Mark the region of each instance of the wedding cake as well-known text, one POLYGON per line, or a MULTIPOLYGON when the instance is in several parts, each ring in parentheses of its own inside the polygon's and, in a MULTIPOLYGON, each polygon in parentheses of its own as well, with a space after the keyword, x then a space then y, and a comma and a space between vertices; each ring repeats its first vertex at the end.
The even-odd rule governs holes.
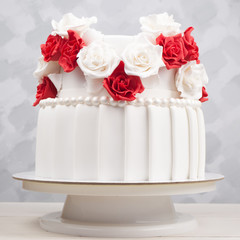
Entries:
POLYGON ((86 18, 78 18, 70 13, 64 15, 60 21, 52 21, 53 30, 41 48, 42 55, 39 59, 38 66, 34 74, 38 81, 36 100, 33 106, 40 105, 38 119, 36 153, 36 176, 49 179, 62 179, 101 182, 130 182, 179 181, 189 179, 204 179, 205 165, 205 136, 204 119, 200 104, 207 100, 206 86, 208 79, 204 66, 200 63, 198 47, 192 35, 193 27, 189 27, 185 31, 181 31, 179 23, 166 13, 152 15, 140 18, 141 32, 135 36, 115 35, 105 35, 89 26, 97 22, 96 17, 86 18))

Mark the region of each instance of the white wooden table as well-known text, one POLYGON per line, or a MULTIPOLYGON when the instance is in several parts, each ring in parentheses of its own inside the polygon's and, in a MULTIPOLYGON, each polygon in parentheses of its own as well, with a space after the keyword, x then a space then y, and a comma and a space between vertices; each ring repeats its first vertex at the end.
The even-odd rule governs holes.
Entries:
MULTIPOLYGON (((240 240, 240 204, 175 204, 176 210, 183 213, 188 213, 192 215, 197 219, 199 226, 195 231, 182 235, 171 237, 152 238, 152 239, 169 240, 177 239, 178 240, 188 240, 192 239, 197 240, 201 239, 208 240, 218 239, 225 240, 240 240)), ((15 240, 55 239, 61 240, 62 239, 92 239, 96 240, 96 238, 82 238, 46 232, 40 228, 38 221, 39 217, 50 212, 59 211, 62 209, 63 203, 0 203, 0 240, 17 239, 15 240)), ((144 240, 151 238, 142 238, 144 240)))

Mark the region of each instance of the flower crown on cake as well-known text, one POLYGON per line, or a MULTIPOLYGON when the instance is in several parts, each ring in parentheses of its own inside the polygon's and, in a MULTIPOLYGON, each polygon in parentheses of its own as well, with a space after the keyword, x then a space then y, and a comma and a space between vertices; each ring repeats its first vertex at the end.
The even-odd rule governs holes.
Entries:
POLYGON ((87 81, 90 79, 98 79, 102 85, 114 100, 132 101, 136 99, 135 95, 144 91, 145 87, 142 80, 147 79, 153 76, 158 76, 159 71, 165 66, 168 70, 177 69, 175 77, 176 88, 180 93, 180 97, 185 98, 198 100, 202 102, 208 100, 205 85, 209 81, 204 67, 200 62, 199 57, 198 47, 191 33, 194 27, 189 27, 182 33, 180 30, 180 24, 175 22, 173 18, 166 13, 160 14, 156 14, 140 18, 141 28, 142 32, 137 35, 134 41, 128 44, 120 56, 115 51, 112 47, 103 41, 104 35, 89 26, 97 21, 96 17, 86 18, 78 18, 69 12, 57 23, 54 19, 52 22, 53 31, 48 37, 45 44, 41 44, 41 49, 42 55, 39 59, 38 67, 34 74, 39 82, 37 89, 36 100, 33 105, 35 106, 43 99, 56 97, 58 93, 55 82, 54 84, 49 77, 54 74, 59 74, 63 72, 70 72, 79 67, 85 75, 87 81))

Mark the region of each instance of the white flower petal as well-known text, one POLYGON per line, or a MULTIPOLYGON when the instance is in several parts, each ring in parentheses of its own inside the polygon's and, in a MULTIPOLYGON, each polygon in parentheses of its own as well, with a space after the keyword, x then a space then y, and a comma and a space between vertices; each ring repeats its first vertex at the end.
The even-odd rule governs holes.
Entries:
POLYGON ((77 62, 82 71, 84 72, 85 76, 88 76, 92 78, 104 78, 109 76, 118 65, 120 60, 119 58, 113 49, 105 43, 101 41, 95 41, 97 42, 93 42, 89 45, 81 49, 77 56, 78 58, 77 62))
POLYGON ((53 61, 45 62, 43 56, 41 56, 38 61, 38 65, 36 70, 34 71, 33 75, 41 81, 41 79, 43 76, 47 76, 52 73, 60 73, 61 68, 57 61, 53 61))
POLYGON ((57 22, 54 20, 52 20, 52 24, 53 30, 52 35, 56 35, 57 34, 64 37, 67 37, 68 35, 67 31, 70 29, 75 31, 80 35, 78 36, 82 36, 87 29, 88 29, 90 25, 97 22, 97 18, 95 17, 87 18, 81 17, 83 18, 78 18, 71 13, 67 13, 69 14, 65 14, 62 19, 58 22, 57 22))
POLYGON ((141 30, 144 32, 154 33, 155 37, 159 36, 161 33, 165 36, 170 36, 175 35, 178 33, 180 33, 180 26, 182 25, 174 21, 173 17, 171 14, 170 16, 165 12, 166 13, 158 14, 153 14, 145 17, 141 17, 139 20, 141 24, 141 30))
POLYGON ((145 78, 149 77, 153 75, 157 75, 158 73, 159 68, 164 65, 163 61, 162 60, 162 46, 157 45, 153 45, 145 36, 141 35, 139 35, 134 42, 133 42, 127 46, 124 50, 122 54, 122 58, 125 64, 125 72, 130 75, 136 75, 145 78))
POLYGON ((203 64, 198 64, 194 61, 191 61, 179 68, 177 73, 175 77, 176 85, 178 91, 181 92, 181 97, 185 98, 196 99, 200 99, 202 96, 202 87, 206 85, 208 82, 208 78, 204 67, 203 64))

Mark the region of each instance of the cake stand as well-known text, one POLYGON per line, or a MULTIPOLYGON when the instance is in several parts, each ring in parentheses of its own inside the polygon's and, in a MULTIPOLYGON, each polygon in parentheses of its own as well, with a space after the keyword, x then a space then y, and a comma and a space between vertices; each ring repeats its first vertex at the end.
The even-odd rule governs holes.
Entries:
POLYGON ((197 226, 197 222, 192 216, 185 214, 177 213, 171 199, 171 195, 188 194, 213 191, 216 187, 216 182, 224 178, 220 174, 207 173, 204 179, 198 180, 175 181, 155 182, 133 182, 129 183, 123 182, 90 182, 67 180, 55 180, 36 177, 34 172, 25 172, 16 174, 12 177, 22 181, 23 188, 27 190, 42 192, 67 194, 62 212, 56 212, 48 214, 40 218, 40 226, 47 231, 80 236, 97 237, 143 237, 166 236, 174 235, 193 230, 197 226))

